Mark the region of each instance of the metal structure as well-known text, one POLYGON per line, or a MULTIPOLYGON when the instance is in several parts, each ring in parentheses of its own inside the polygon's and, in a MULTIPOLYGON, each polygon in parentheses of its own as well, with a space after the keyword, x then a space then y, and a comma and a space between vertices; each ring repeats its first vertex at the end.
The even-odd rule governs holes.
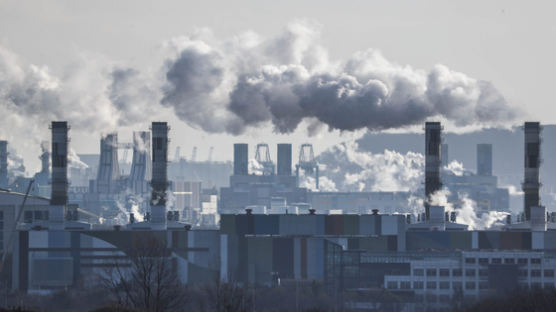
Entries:
POLYGON ((274 173, 274 164, 271 159, 270 154, 270 150, 268 144, 264 143, 259 143, 256 147, 255 159, 263 168, 263 175, 273 175, 274 173))
POLYGON ((442 127, 440 122, 426 122, 425 127, 425 170, 425 217, 428 221, 430 217, 431 196, 436 192, 440 190, 442 186, 441 179, 441 145, 442 139, 441 135, 442 127))
POLYGON ((316 189, 319 189, 319 170, 318 165, 315 158, 312 144, 308 143, 303 143, 300 148, 298 163, 296 166, 296 173, 297 183, 299 186, 299 181, 300 169, 302 169, 305 174, 313 174, 313 172, 315 176, 316 186, 315 184, 316 189))
POLYGON ((101 138, 100 147, 100 157, 97 178, 97 191, 100 193, 114 193, 118 191, 118 181, 120 177, 120 173, 118 157, 118 137, 117 133, 112 133, 101 138))
POLYGON ((148 191, 147 183, 151 178, 151 158, 150 154, 151 140, 150 132, 143 131, 133 133, 133 156, 129 179, 130 188, 136 193, 144 193, 148 191))
POLYGON ((492 176, 492 144, 477 144, 477 175, 484 176, 492 176))
POLYGON ((242 143, 238 143, 234 144, 234 165, 233 170, 234 175, 248 175, 248 144, 242 143))
POLYGON ((277 144, 277 175, 283 175, 290 176, 292 173, 292 144, 277 144))
POLYGON ((540 135, 542 129, 539 122, 525 122, 524 127, 524 180, 522 184, 522 188, 524 192, 524 212, 525 220, 530 220, 531 216, 531 207, 535 207, 540 206, 540 187, 541 187, 539 170, 541 162, 540 151, 541 140, 540 135))
POLYGON ((152 190, 150 203, 151 207, 151 221, 154 223, 164 223, 166 220, 166 206, 168 182, 167 177, 168 149, 168 136, 169 128, 166 122, 153 122, 151 127, 152 133, 152 175, 151 186, 152 190))

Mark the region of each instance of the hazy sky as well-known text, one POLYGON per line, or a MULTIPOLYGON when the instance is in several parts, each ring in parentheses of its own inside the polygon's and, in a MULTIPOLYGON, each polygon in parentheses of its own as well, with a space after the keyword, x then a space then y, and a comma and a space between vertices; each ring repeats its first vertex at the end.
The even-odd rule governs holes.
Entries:
MULTIPOLYGON (((556 70, 556 21, 554 17, 556 1, 393 1, 191 1, 42 1, 0 0, 0 45, 14 53, 26 63, 47 66, 54 75, 63 75, 67 67, 84 55, 94 55, 95 59, 105 59, 111 62, 129 64, 146 70, 152 66, 151 61, 159 52, 163 42, 191 32, 197 27, 209 27, 217 37, 225 38, 250 30, 264 36, 273 36, 281 32, 288 23, 296 19, 309 19, 322 25, 321 44, 327 48, 331 59, 347 58, 355 52, 371 48, 379 49, 391 62, 428 70, 439 63, 475 78, 492 82, 511 105, 521 107, 526 115, 519 119, 535 119, 545 123, 555 123, 556 109, 553 104, 554 74, 556 70)), ((262 130, 253 130, 239 137, 209 134, 193 129, 170 114, 168 109, 159 116, 169 120, 171 127, 172 147, 181 146, 182 153, 189 155, 193 145, 199 146, 198 158, 206 157, 209 146, 215 146, 215 159, 230 159, 232 142, 256 143, 262 141, 270 143, 274 154, 274 143, 312 141, 319 151, 343 139, 339 133, 323 133, 310 139, 304 130, 299 130, 290 136, 273 134, 270 127, 262 130)), ((79 154, 98 152, 98 133, 87 133, 79 130, 79 125, 72 124, 72 144, 79 154)), ((129 129, 147 127, 151 116, 145 116, 145 123, 123 129, 121 135, 123 140, 129 140, 129 129)), ((34 153, 20 151, 28 163, 37 164, 34 153)), ((0 133, 7 131, 0 126, 0 133)))

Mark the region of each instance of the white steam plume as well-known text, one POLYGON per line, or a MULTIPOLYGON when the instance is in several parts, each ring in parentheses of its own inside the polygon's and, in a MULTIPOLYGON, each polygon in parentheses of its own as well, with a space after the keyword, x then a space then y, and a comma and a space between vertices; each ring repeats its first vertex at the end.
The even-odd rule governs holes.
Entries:
POLYGON ((272 123, 276 131, 286 133, 294 131, 304 119, 318 120, 332 129, 351 130, 366 128, 373 130, 397 128, 420 124, 429 117, 442 118, 449 120, 458 126, 481 124, 500 124, 514 119, 516 115, 499 92, 488 82, 475 79, 441 65, 435 65, 431 71, 420 70, 388 61, 378 50, 371 49, 355 53, 347 59, 336 61, 330 60, 326 49, 319 44, 320 26, 307 22, 295 22, 288 25, 283 33, 273 38, 261 38, 252 31, 227 40, 219 40, 207 30, 171 40, 168 44, 176 50, 176 56, 168 60, 166 66, 166 84, 163 90, 162 104, 172 107, 180 118, 191 125, 209 132, 223 132, 241 134, 249 127, 272 123))
POLYGON ((479 214, 476 203, 464 193, 458 193, 458 197, 457 204, 447 201, 450 194, 449 190, 443 189, 431 195, 431 204, 443 206, 445 207, 445 211, 450 212, 455 211, 457 214, 455 222, 468 225, 470 230, 483 230, 487 229, 500 228, 504 225, 504 221, 508 213, 496 211, 483 212, 479 214))

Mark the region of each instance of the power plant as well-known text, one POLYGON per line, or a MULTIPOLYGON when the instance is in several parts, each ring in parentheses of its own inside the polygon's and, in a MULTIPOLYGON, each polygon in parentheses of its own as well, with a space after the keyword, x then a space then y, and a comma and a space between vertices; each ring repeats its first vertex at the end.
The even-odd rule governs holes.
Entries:
MULTIPOLYGON (((51 150, 42 149, 40 171, 29 184, 28 194, 12 190, 7 163, 7 142, 0 140, 0 207, 3 229, 2 250, 12 257, 10 290, 23 292, 46 291, 72 286, 84 277, 130 261, 128 251, 146 237, 158 239, 168 251, 165 256, 173 260, 175 272, 185 284, 209 283, 214 278, 227 283, 276 286, 289 281, 322 283, 329 294, 354 291, 369 293, 382 289, 398 295, 403 303, 425 302, 432 307, 444 308, 458 294, 475 301, 488 293, 504 292, 512 289, 556 286, 555 271, 556 215, 547 211, 540 203, 541 125, 535 121, 524 124, 524 148, 523 213, 512 217, 507 208, 499 209, 506 198, 493 173, 493 144, 480 143, 476 148, 477 173, 446 173, 448 144, 443 143, 441 122, 425 123, 423 192, 346 192, 324 191, 319 188, 319 161, 309 144, 300 145, 298 164, 293 164, 293 145, 288 143, 276 144, 276 166, 272 159, 272 147, 264 143, 257 144, 250 159, 249 144, 237 143, 230 147, 233 157, 228 186, 203 188, 204 181, 193 177, 171 178, 172 165, 168 160, 170 126, 165 122, 153 122, 150 131, 134 131, 132 144, 118 142, 118 134, 110 133, 101 138, 97 172, 86 188, 73 187, 68 179, 69 125, 64 120, 51 123, 51 150), (447 190, 456 193, 466 193, 477 202, 476 211, 466 211, 463 202, 452 194, 442 202, 437 199, 447 190), (133 149, 129 174, 121 171, 118 149, 133 149), (36 179, 40 185, 48 181, 51 192, 48 198, 30 191, 36 179), (496 216, 488 228, 476 229, 467 221, 496 216), (419 196, 422 204, 414 214, 407 210, 410 199, 419 196), (310 188, 300 185, 300 178, 315 182, 310 188)), ((178 152, 174 166, 182 163, 178 152)))

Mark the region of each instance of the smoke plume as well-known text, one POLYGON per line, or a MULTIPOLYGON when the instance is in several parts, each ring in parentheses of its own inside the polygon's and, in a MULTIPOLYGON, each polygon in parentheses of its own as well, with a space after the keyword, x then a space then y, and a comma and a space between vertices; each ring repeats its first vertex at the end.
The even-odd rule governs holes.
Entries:
POLYGON ((442 65, 437 65, 428 71, 416 69, 389 61, 377 50, 373 49, 357 52, 345 60, 330 60, 326 48, 319 44, 320 31, 318 26, 307 22, 296 22, 291 24, 277 37, 265 39, 253 33, 248 33, 226 40, 218 40, 210 32, 204 31, 172 40, 170 44, 177 51, 176 56, 168 60, 166 66, 166 84, 163 90, 162 104, 173 108, 178 116, 189 124, 209 132, 226 132, 240 135, 249 127, 256 127, 271 122, 277 132, 286 133, 294 131, 304 119, 317 120, 331 129, 352 130, 363 128, 378 130, 404 127, 419 124, 432 117, 449 120, 458 126, 463 126, 489 123, 500 124, 514 119, 515 115, 501 94, 488 82, 475 79, 442 65))

